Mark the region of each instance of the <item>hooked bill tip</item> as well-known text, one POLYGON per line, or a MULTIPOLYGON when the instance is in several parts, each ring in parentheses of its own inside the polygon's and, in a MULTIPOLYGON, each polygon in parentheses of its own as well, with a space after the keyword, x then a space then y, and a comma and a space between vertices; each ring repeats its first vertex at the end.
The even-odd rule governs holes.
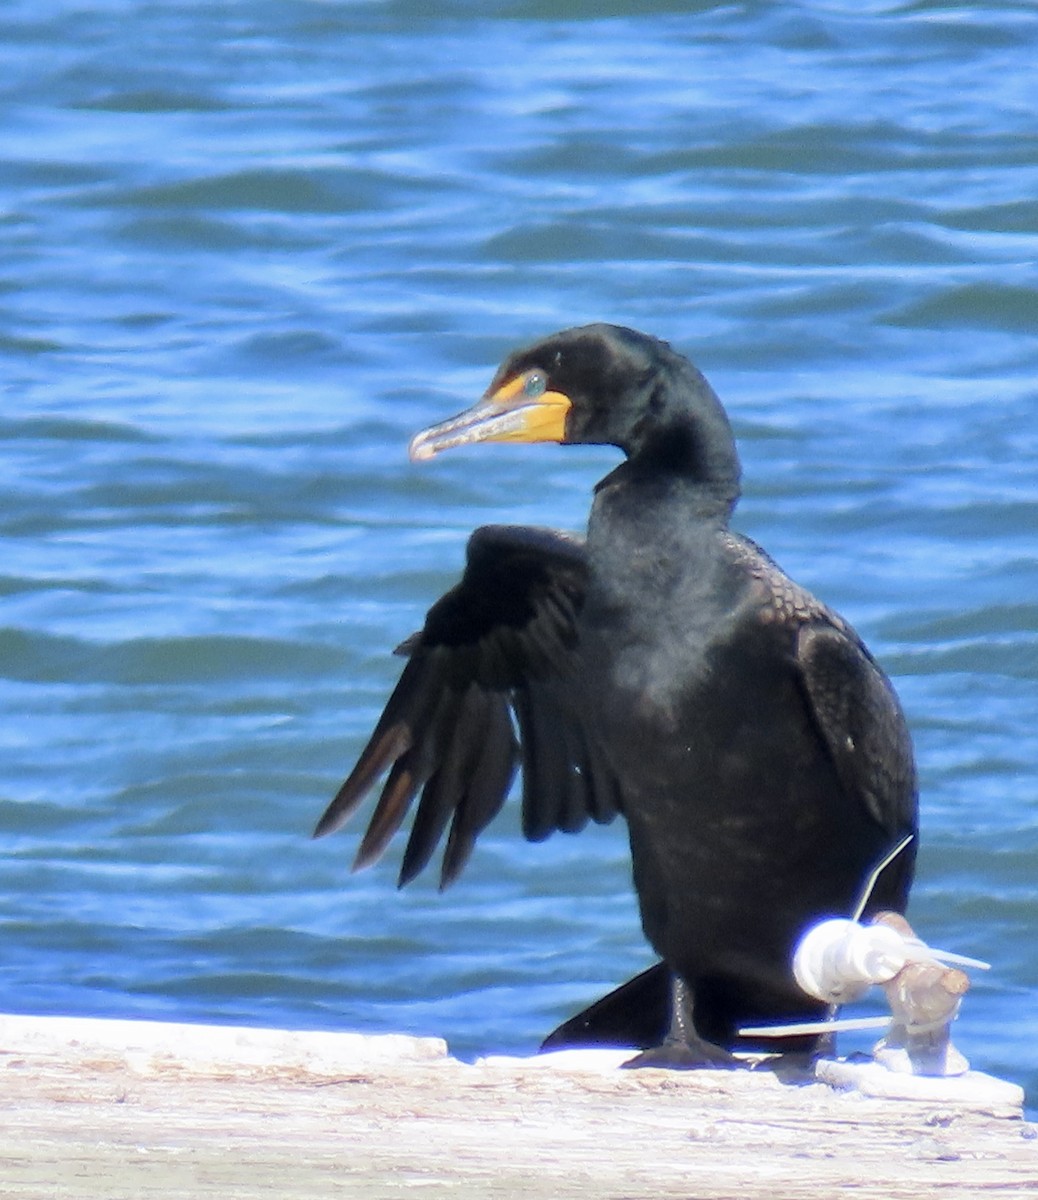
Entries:
POLYGON ((424 462, 433 458, 437 452, 435 446, 431 444, 424 434, 419 433, 410 441, 408 449, 408 455, 411 462, 424 462))

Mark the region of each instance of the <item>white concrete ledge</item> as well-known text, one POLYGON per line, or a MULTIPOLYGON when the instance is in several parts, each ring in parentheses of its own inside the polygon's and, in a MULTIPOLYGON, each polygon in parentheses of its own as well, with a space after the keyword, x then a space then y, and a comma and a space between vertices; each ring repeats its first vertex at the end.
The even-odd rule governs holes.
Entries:
POLYGON ((67 1058, 103 1054, 139 1073, 160 1072, 174 1067, 203 1075, 255 1067, 301 1070, 320 1077, 383 1064, 436 1061, 448 1057, 445 1040, 396 1034, 371 1036, 350 1032, 295 1031, 269 1028, 172 1023, 154 1021, 64 1017, 43 1017, 0 1014, 0 1054, 24 1053, 67 1058))
POLYGON ((168 1200, 351 1197, 394 1200, 418 1186, 423 1196, 460 1200, 708 1197, 717 1200, 828 1200, 848 1189, 858 1200, 965 1199, 988 1193, 1031 1200, 1038 1192, 1038 1130, 1022 1121, 1019 1106, 1002 1101, 960 1103, 939 1095, 897 1101, 834 1090, 820 1082, 791 1087, 769 1073, 629 1071, 616 1069, 625 1052, 566 1052, 534 1059, 489 1058, 470 1066, 449 1058, 440 1039, 0 1015, 3 1120, 0 1124, 0 1195, 20 1198, 138 1200, 149 1195, 168 1200))

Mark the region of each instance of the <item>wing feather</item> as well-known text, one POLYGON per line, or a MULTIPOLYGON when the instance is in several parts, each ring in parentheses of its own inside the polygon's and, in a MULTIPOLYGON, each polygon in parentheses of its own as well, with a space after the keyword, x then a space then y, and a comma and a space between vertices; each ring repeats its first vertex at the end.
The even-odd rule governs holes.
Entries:
POLYGON ((504 709, 505 729, 497 734, 506 739, 508 757, 513 771, 518 752, 507 716, 507 705, 502 697, 485 693, 473 684, 466 692, 455 736, 450 738, 439 767, 424 787, 404 855, 398 883, 401 888, 416 877, 429 863, 456 809, 463 803, 468 782, 478 769, 481 740, 491 735, 493 722, 489 710, 492 705, 504 709))
POLYGON ((456 807, 443 857, 440 884, 441 891, 455 880, 467 862, 478 836, 497 814, 505 801, 514 772, 515 758, 511 750, 512 730, 506 709, 496 705, 487 709, 491 727, 481 747, 470 776, 464 798, 456 807))
POLYGON ((914 760, 909 732, 899 702, 888 680, 853 633, 820 621, 803 626, 797 638, 797 661, 814 716, 843 785, 892 837, 914 830, 915 823, 916 785, 914 760))

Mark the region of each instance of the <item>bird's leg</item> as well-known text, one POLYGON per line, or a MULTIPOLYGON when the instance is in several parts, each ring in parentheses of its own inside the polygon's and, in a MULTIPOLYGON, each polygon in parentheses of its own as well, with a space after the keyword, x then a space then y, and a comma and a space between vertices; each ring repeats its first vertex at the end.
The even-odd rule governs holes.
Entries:
POLYGON ((671 1016, 669 1029, 661 1045, 647 1049, 622 1065, 629 1068, 656 1067, 675 1069, 729 1069, 746 1066, 726 1049, 705 1040, 696 1032, 693 1018, 694 1004, 693 989, 681 978, 674 973, 671 985, 671 1016))

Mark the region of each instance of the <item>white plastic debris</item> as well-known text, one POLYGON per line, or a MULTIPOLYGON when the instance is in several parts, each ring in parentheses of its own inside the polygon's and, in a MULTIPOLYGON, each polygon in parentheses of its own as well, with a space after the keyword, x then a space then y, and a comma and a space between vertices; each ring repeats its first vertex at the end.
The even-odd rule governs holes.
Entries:
POLYGON ((794 976, 801 989, 809 995, 828 1004, 845 1004, 862 996, 870 986, 887 982, 904 966, 906 959, 902 940, 895 931, 884 926, 864 926, 845 918, 832 918, 812 926, 797 945, 793 960, 794 976))
POLYGON ((907 936, 884 924, 863 925, 849 919, 831 918, 810 927, 798 944, 793 957, 793 972, 798 984, 808 995, 832 1005, 841 1005, 859 998, 870 986, 886 984, 910 962, 930 962, 988 970, 987 963, 930 947, 914 936, 907 936))

